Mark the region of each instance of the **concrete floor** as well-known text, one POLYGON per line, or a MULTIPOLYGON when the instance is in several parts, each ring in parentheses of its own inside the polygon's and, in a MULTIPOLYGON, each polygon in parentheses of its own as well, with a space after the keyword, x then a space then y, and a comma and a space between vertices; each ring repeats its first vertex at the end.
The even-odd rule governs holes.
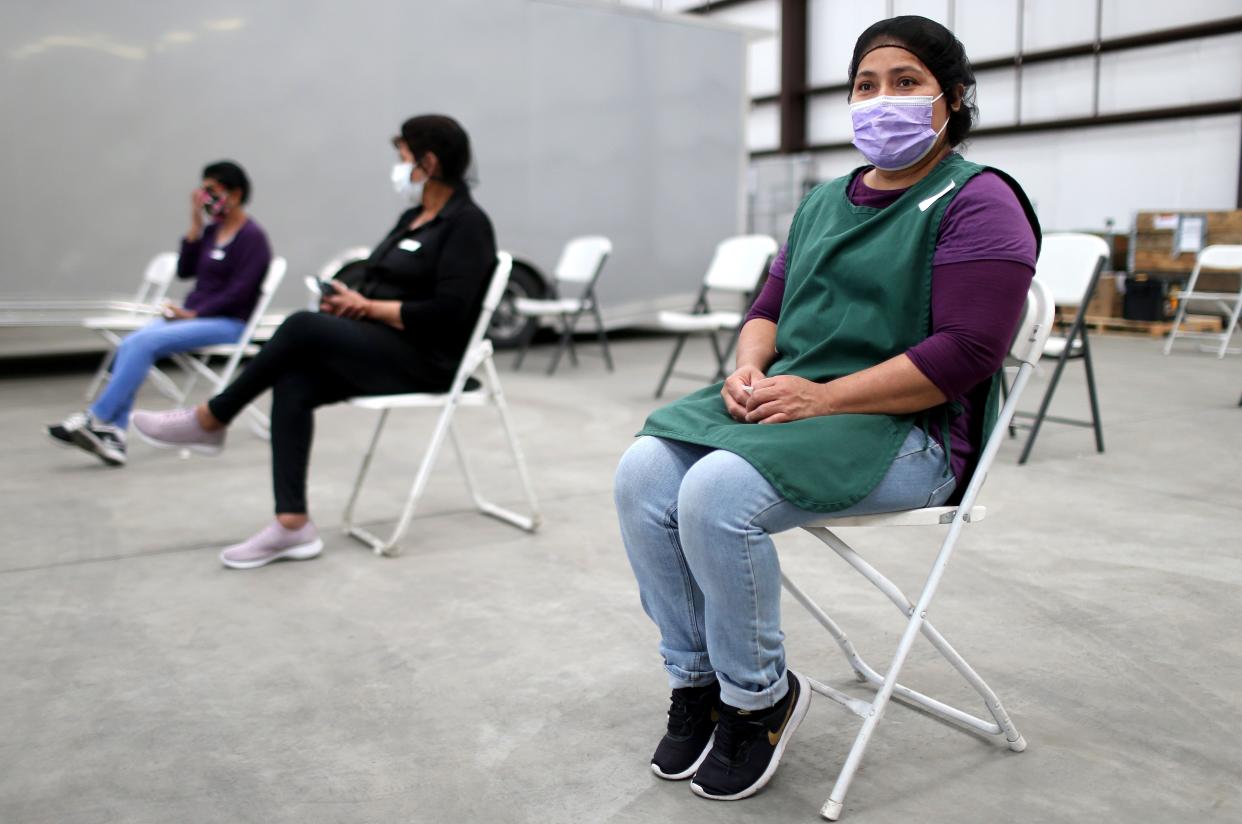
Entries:
MULTIPOLYGON (((267 446, 240 427, 222 458, 188 460, 135 443, 128 468, 115 471, 49 444, 39 427, 75 408, 87 375, 0 379, 0 495, 5 536, 0 554, 0 819, 4 824, 114 822, 813 822, 852 739, 855 719, 830 702, 816 699, 773 783, 753 800, 732 804, 709 803, 651 775, 646 762, 661 733, 667 696, 655 649, 617 534, 610 492, 614 463, 653 404, 649 395, 671 343, 651 338, 620 342, 613 376, 593 357, 548 379, 538 356, 516 375, 502 356, 503 377, 542 501, 547 526, 534 537, 473 513, 447 455, 403 558, 378 559, 338 533, 339 513, 374 417, 345 407, 320 412, 310 497, 328 549, 319 560, 238 573, 220 568, 214 553, 264 524, 270 507, 267 446)), ((1242 647, 1229 621, 1242 605, 1240 363, 1187 352, 1163 359, 1150 339, 1096 339, 1108 453, 1096 455, 1086 430, 1048 426, 1028 466, 1016 467, 1017 443, 1008 443, 983 495, 990 518, 968 531, 934 608, 935 621, 996 687, 1031 745, 1018 755, 897 705, 886 715, 847 800, 845 820, 855 822, 1234 822, 1242 820, 1242 647)), ((779 537, 785 568, 834 610, 861 650, 882 665, 894 647, 901 620, 891 606, 806 534, 779 537)), ((366 509, 379 522, 397 510, 429 426, 429 414, 410 412, 394 419, 366 509)), ((935 549, 912 531, 853 533, 859 547, 904 586, 916 587, 935 549)), ((788 600, 785 622, 792 665, 851 691, 849 671, 808 617, 788 600)), ((467 410, 461 417, 482 474, 505 502, 520 503, 487 410, 467 410)), ((929 648, 919 645, 905 680, 932 693, 971 702, 967 690, 929 648)), ((1085 408, 1081 370, 1071 365, 1055 408, 1072 415, 1085 408)), ((1047 372, 1027 396, 1033 406, 1047 372)))

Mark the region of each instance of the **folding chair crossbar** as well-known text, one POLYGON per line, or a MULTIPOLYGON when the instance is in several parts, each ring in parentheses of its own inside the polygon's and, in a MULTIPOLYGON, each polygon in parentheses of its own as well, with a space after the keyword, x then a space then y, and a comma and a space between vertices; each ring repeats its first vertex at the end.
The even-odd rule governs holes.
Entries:
MULTIPOLYGON (((917 599, 913 600, 837 535, 833 529, 883 524, 886 516, 882 516, 847 518, 828 518, 803 526, 889 599, 907 619, 892 660, 883 673, 864 661, 839 625, 807 593, 782 572, 782 585, 828 632, 846 658, 856 678, 877 691, 870 701, 861 700, 818 680, 808 679, 813 692, 831 699, 863 720, 830 794, 821 809, 821 816, 837 821, 843 810, 845 796, 871 739, 891 699, 898 700, 958 726, 980 734, 1003 738, 1010 750, 1021 753, 1027 745, 995 693, 929 620, 927 614, 964 525, 979 519, 983 510, 974 504, 1015 412, 1016 403, 1027 385, 1046 340, 1053 310, 1046 287, 1034 282, 1022 331, 1029 333, 1019 361, 1019 370, 1003 404, 997 424, 981 452, 978 465, 957 508, 944 513, 950 515, 948 530, 917 599), (991 720, 975 715, 899 683, 901 672, 917 635, 922 635, 982 698, 991 720)), ((935 510, 913 510, 923 518, 886 518, 891 525, 945 523, 935 510)))

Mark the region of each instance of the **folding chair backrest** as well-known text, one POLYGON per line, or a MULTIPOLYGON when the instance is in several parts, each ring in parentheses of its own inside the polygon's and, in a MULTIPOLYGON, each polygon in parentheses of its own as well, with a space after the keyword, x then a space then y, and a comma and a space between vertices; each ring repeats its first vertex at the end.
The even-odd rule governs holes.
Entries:
POLYGON ((1242 271, 1242 245, 1218 245, 1206 246, 1200 251, 1196 261, 1196 269, 1218 269, 1242 271))
POLYGON ((163 299, 175 275, 179 254, 171 252, 163 252, 154 256, 145 268, 142 283, 133 301, 137 304, 155 304, 163 299))
POLYGON ((259 297, 242 334, 236 342, 223 370, 217 374, 215 383, 217 392, 229 383, 246 349, 251 343, 255 330, 263 317, 287 270, 287 262, 282 256, 274 256, 270 262, 260 289, 259 297))
POLYGON ((371 253, 371 248, 363 246, 355 246, 345 250, 325 263, 318 272, 318 277, 322 280, 330 280, 346 265, 369 257, 371 253))
POLYGON ((597 236, 585 236, 570 240, 566 245, 555 267, 554 276, 558 282, 586 284, 591 284, 598 276, 612 249, 611 241, 607 237, 597 236))
POLYGON ((473 355, 482 343, 489 327, 493 315, 504 296, 512 268, 513 259, 510 253, 498 250, 497 259, 478 319, 465 348, 450 391, 458 391, 465 383, 480 363, 480 359, 473 355))
POLYGON ((1044 283, 1038 280, 1033 280, 1026 301, 1023 316, 1012 340, 1008 355, 1008 365, 1028 364, 1034 366, 1042 355, 1053 324, 1055 305, 1050 291, 1044 283))
POLYGON ((1097 273, 1108 259, 1110 254, 1108 244, 1100 237, 1083 233, 1050 233, 1043 236, 1042 248, 1036 266, 1035 278, 1049 289, 1056 306, 1081 306, 1091 298, 1087 293, 1097 273))
POLYGON ((753 290, 761 277, 768 262, 780 247, 774 239, 765 235, 744 235, 726 239, 717 246, 704 281, 707 289, 748 293, 753 290))

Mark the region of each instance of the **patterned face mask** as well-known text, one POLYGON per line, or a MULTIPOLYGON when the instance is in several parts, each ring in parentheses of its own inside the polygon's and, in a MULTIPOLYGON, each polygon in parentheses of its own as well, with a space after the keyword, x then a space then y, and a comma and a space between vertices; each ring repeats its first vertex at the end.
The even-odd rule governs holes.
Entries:
POLYGON ((854 134, 853 143, 873 166, 884 171, 897 171, 910 167, 925 157, 932 149, 948 124, 948 119, 938 132, 931 127, 934 102, 943 97, 943 93, 934 98, 930 96, 880 96, 850 105, 851 118, 854 134))
POLYGON ((218 220, 225 216, 229 209, 225 195, 218 194, 204 188, 200 190, 200 200, 204 214, 209 220, 218 220))

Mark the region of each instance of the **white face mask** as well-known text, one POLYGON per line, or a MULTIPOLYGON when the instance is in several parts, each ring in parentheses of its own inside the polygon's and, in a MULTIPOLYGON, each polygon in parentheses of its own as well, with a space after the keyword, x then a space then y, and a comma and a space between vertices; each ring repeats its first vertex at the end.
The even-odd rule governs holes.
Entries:
POLYGON ((421 202, 423 186, 423 182, 412 182, 411 176, 415 167, 413 163, 398 163, 393 166, 391 173, 391 181, 394 189, 397 194, 406 198, 412 203, 421 202))

